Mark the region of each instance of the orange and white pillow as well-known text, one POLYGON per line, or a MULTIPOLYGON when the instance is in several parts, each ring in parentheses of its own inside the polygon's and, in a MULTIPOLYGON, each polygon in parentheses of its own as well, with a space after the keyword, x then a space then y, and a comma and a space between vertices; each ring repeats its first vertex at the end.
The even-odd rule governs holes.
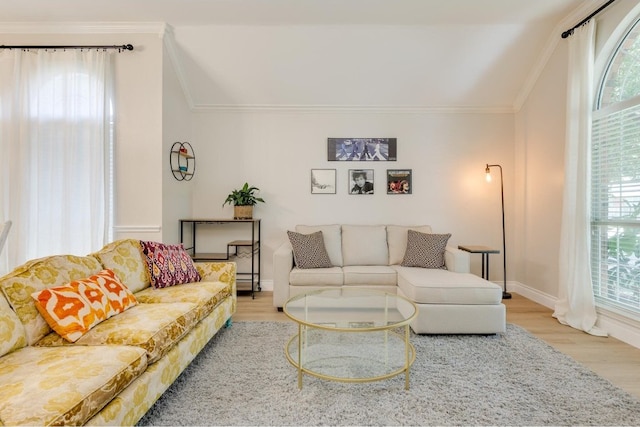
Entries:
POLYGON ((108 269, 107 268, 89 279, 94 279, 97 284, 106 296, 109 302, 107 309, 107 317, 109 318, 123 312, 138 303, 134 295, 118 278, 112 270, 108 269))
POLYGON ((52 329, 68 341, 75 342, 95 326, 101 322, 137 304, 135 297, 118 279, 111 270, 105 270, 86 279, 78 280, 65 285, 46 289, 36 292, 31 295, 34 299, 36 307, 52 329))

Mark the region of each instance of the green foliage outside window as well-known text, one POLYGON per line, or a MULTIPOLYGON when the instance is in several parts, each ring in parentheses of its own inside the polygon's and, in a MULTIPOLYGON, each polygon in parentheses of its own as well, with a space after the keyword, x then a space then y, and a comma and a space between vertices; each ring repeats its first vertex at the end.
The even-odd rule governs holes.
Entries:
POLYGON ((599 103, 599 107, 602 108, 634 97, 640 95, 640 27, 637 23, 626 37, 615 54, 606 73, 599 103))
POLYGON ((610 303, 640 313, 640 26, 637 22, 622 40, 604 75, 598 96, 598 103, 594 117, 592 157, 592 264, 594 295, 610 303))

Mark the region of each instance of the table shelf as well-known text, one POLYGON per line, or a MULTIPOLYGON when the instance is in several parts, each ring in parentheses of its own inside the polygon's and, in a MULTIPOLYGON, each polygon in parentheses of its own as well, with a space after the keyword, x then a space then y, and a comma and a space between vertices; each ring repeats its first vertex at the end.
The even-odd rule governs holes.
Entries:
POLYGON ((246 271, 239 268, 236 274, 236 281, 238 285, 246 285, 250 285, 250 289, 243 289, 239 286, 237 290, 241 291, 246 290, 251 292, 252 297, 255 298, 255 291, 261 291, 260 278, 261 273, 260 269, 261 245, 260 239, 261 229, 261 219, 216 219, 198 218, 196 219, 180 219, 180 241, 191 256, 194 261, 233 261, 245 258, 250 259, 251 266, 246 271), (249 239, 240 239, 232 240, 226 243, 226 252, 199 252, 196 250, 197 246, 197 230, 202 226, 221 226, 240 223, 249 225, 251 229, 241 232, 245 235, 248 235, 249 239), (186 244, 184 240, 185 234, 185 226, 190 226, 192 231, 190 244, 186 244), (238 248, 250 248, 247 254, 239 253, 238 248))
POLYGON ((229 260, 228 255, 225 253, 192 253, 191 256, 194 261, 225 261, 229 260))

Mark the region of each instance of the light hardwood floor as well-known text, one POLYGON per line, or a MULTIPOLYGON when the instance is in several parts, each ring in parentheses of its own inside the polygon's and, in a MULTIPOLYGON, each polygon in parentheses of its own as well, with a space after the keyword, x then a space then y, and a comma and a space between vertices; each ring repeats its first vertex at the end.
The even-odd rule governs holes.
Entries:
MULTIPOLYGON (((521 326, 537 337, 586 366, 593 371, 619 387, 640 398, 640 349, 631 346, 614 338, 598 337, 592 336, 559 323, 553 318, 551 310, 514 293, 512 299, 503 301, 507 307, 507 322, 521 326)), ((267 291, 257 292, 255 300, 245 293, 238 295, 238 304, 237 311, 233 317, 233 321, 290 321, 282 312, 278 312, 272 305, 272 293, 267 291)))

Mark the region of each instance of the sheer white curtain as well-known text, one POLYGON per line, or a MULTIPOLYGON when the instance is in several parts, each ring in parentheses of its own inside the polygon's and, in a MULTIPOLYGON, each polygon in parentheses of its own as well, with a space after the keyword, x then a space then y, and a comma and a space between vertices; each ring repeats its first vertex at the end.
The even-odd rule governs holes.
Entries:
POLYGON ((568 90, 567 97, 567 124, 565 150, 565 181, 563 202, 559 265, 559 296, 553 316, 562 323, 595 335, 607 335, 604 331, 595 326, 597 319, 591 279, 590 248, 590 194, 589 190, 590 174, 590 164, 591 118, 593 105, 595 20, 591 20, 576 30, 569 40, 568 90))
POLYGON ((98 249, 110 238, 112 217, 111 198, 112 106, 113 75, 111 67, 111 52, 92 50, 47 51, 43 50, 25 51, 4 49, 0 55, 0 220, 13 220, 13 227, 6 253, 8 257, 0 268, 7 270, 29 259, 48 255, 65 253, 83 255, 98 249))

